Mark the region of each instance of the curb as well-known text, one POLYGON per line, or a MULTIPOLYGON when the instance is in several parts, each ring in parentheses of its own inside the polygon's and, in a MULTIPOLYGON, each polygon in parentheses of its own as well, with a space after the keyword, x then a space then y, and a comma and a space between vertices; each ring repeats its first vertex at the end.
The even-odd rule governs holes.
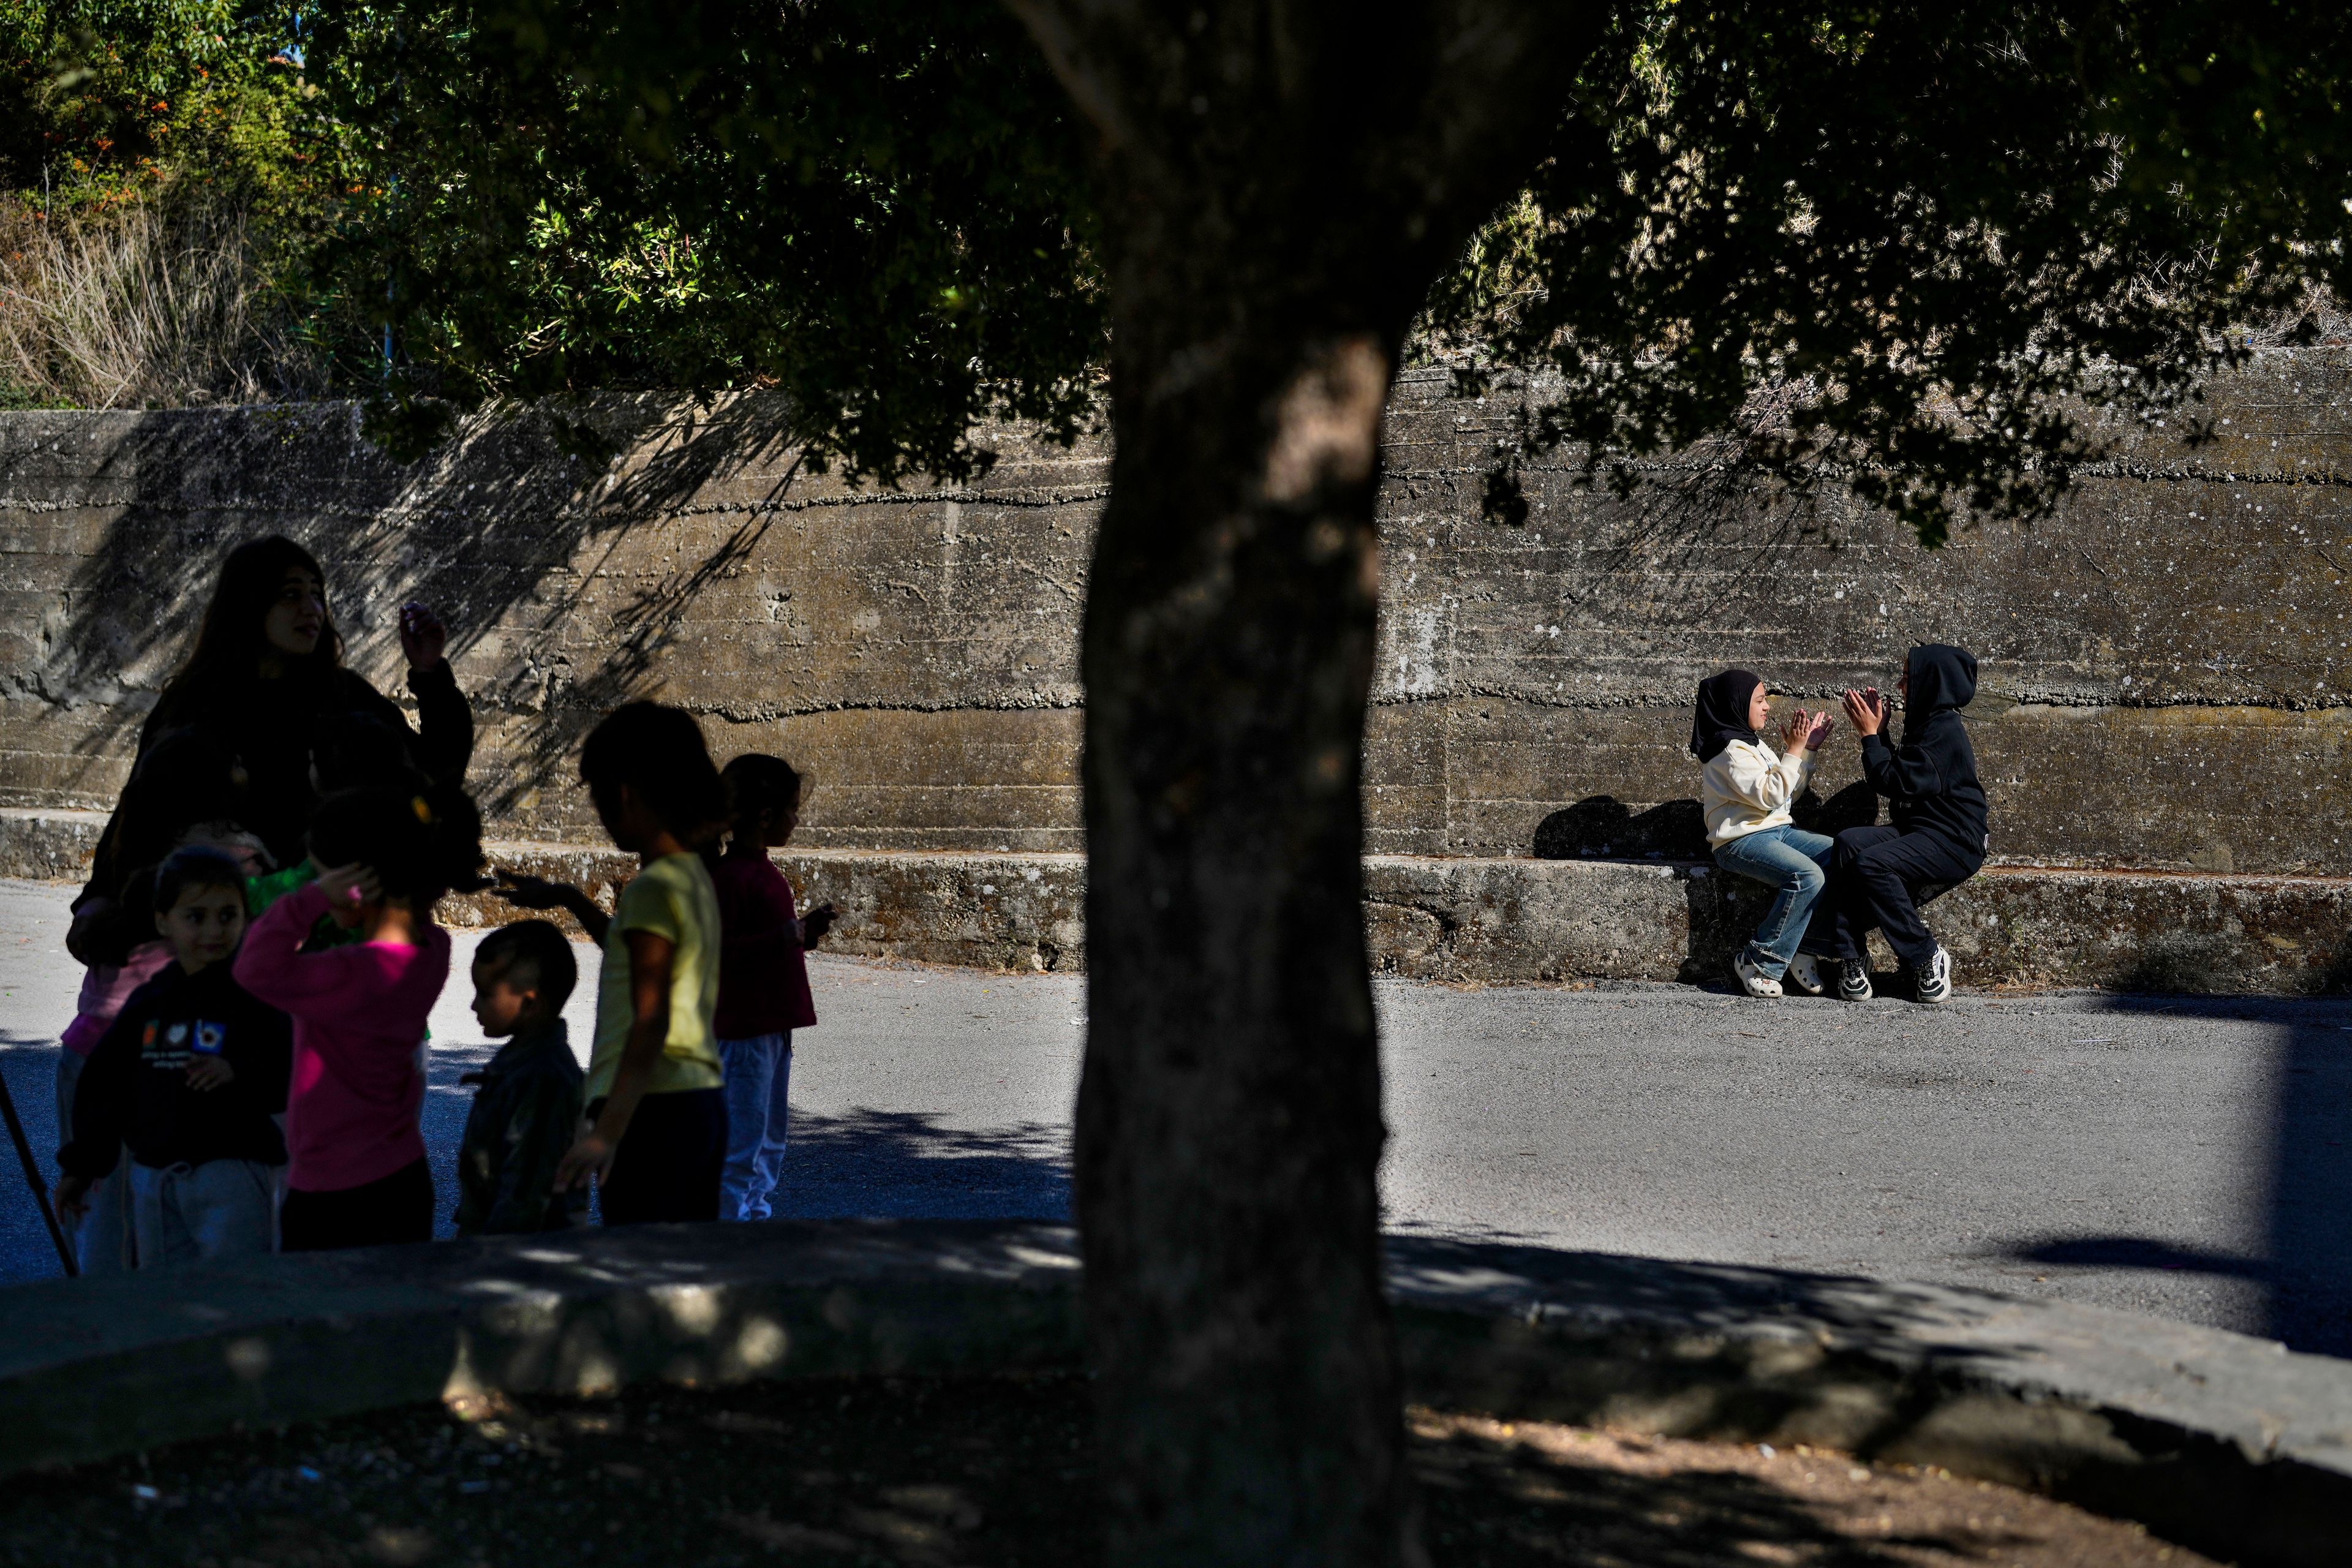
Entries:
MULTIPOLYGON (((2139 993, 2316 994, 2352 987, 2352 879, 1995 866, 1931 905, 1930 919, 1967 987, 2104 987, 2139 993)), ((1366 942, 1375 970, 1402 978, 1456 984, 1529 984, 1601 980, 1718 983, 1761 913, 1767 895, 1759 885, 1688 862, 1368 855, 1363 861, 1366 942)), ((1078 854, 808 848, 775 855, 806 905, 831 900, 841 912, 825 948, 845 955, 1022 972, 1072 971, 1084 968, 1086 858, 1078 854)), ((49 879, 80 876, 104 819, 100 814, 0 808, 0 875, 49 879)), ((537 842, 488 842, 493 865, 579 883, 606 903, 634 871, 634 859, 605 847, 537 842)), ((498 925, 516 911, 486 894, 449 900, 441 913, 451 925, 498 925)))
MULTIPOLYGON (((1600 1424, 1664 1436, 1814 1444, 2045 1491, 2244 1564, 2339 1564, 2352 1505, 2352 1363, 2291 1353, 2273 1342, 2106 1310, 1934 1287, 1496 1245, 1391 1237, 1389 1273, 1413 1396, 1503 1415, 1600 1424)), ((287 1424, 481 1392, 593 1394, 643 1380, 690 1384, 869 1373, 933 1373, 1075 1365, 1083 1348, 1075 1239, 1069 1226, 1024 1221, 848 1221, 665 1226, 257 1259, 157 1276, 48 1282, 0 1292, 0 1475, 87 1460, 249 1426, 287 1424)))

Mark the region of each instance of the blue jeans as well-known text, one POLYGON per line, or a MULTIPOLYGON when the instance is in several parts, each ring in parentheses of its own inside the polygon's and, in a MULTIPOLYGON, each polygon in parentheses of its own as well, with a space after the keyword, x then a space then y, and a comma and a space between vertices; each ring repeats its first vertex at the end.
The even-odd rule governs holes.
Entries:
POLYGON ((770 1199, 779 1182, 787 1137, 788 1093, 792 1062, 791 1030, 748 1038, 719 1041, 728 1120, 728 1144, 721 1183, 719 1217, 723 1220, 763 1220, 771 1217, 770 1199))
POLYGON ((1746 950, 1746 957, 1757 969, 1776 981, 1782 977, 1808 927, 1811 912, 1827 883, 1826 868, 1836 845, 1833 838, 1787 826, 1753 832, 1715 847, 1716 862, 1726 870, 1763 883, 1777 889, 1776 898, 1746 950))

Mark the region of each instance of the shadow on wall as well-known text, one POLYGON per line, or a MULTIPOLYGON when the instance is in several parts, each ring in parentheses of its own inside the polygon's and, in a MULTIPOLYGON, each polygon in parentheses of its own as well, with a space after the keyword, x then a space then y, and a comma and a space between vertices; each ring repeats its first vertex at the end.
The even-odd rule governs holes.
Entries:
POLYGON ((2021 1260, 2050 1266, 2182 1271, 2254 1282, 2264 1294, 2267 1332, 2295 1351, 2352 1357, 2352 1012, 2337 1005, 2254 1003, 2210 997, 2116 996, 2106 1005, 2116 1013, 2180 1017, 2243 1018, 2251 1007, 2278 1016, 2284 1037, 2273 1083, 2266 1239, 2260 1257, 2231 1257, 2136 1235, 2062 1236, 2011 1251, 2021 1260))
POLYGON ((503 812, 615 704, 648 694, 652 660, 698 591, 753 550, 799 469, 791 462, 763 491, 693 510, 740 515, 741 522, 712 547, 636 590, 610 616, 620 637, 594 669, 573 670, 559 633, 593 582, 597 562, 573 564, 600 540, 614 547, 634 529, 676 520, 712 483, 782 462, 790 434, 782 400, 751 395, 701 409, 655 397, 599 400, 583 421, 623 455, 601 468, 562 448, 546 411, 472 420, 458 438, 417 464, 398 465, 364 443, 350 405, 297 405, 227 417, 199 411, 157 412, 131 420, 88 486, 93 501, 120 508, 70 580, 61 620, 48 627, 37 688, 54 704, 96 703, 101 710, 77 746, 86 757, 123 755, 201 615, 221 559, 238 542, 278 531, 299 540, 321 558, 350 663, 398 679, 394 629, 399 605, 419 597, 438 606, 451 628, 454 658, 501 630, 504 662, 488 675, 469 669, 466 684, 478 709, 530 714, 525 762, 484 805, 503 812))
MULTIPOLYGON (((1591 796, 1547 816, 1537 828, 1532 847, 1535 858, 1549 859, 1594 858, 1698 863, 1703 870, 1681 880, 1687 909, 1688 946, 1676 978, 1685 984, 1721 985, 1732 958, 1761 920, 1772 894, 1761 883, 1714 868, 1698 800, 1668 801, 1639 811, 1611 795, 1591 796)), ((1832 836, 1847 827, 1872 825, 1878 819, 1878 799, 1867 784, 1856 782, 1823 800, 1809 788, 1797 801, 1791 814, 1798 826, 1832 836)))
MULTIPOLYGON (((1690 799, 1664 802, 1638 811, 1612 795, 1591 796, 1548 815, 1537 826, 1530 852, 1538 858, 1662 859, 1705 862, 1711 860, 1700 801, 1690 799)), ((1877 797, 1867 784, 1856 782, 1824 800, 1809 788, 1797 800, 1791 813, 1797 826, 1832 836, 1848 827, 1872 825, 1878 821, 1877 797)))

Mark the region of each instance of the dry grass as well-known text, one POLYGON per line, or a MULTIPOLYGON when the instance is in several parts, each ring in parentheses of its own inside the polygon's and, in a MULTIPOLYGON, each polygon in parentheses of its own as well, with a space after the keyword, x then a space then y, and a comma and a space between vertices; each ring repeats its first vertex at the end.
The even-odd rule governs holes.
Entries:
POLYGON ((150 201, 89 216, 47 218, 20 203, 0 204, 0 398, 22 404, 105 408, 256 401, 312 390, 311 358, 288 330, 283 310, 258 260, 242 214, 150 201))

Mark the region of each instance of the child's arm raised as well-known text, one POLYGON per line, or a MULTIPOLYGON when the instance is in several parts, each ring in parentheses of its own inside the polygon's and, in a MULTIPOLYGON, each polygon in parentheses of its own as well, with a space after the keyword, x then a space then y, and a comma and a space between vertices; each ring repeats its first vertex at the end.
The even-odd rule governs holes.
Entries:
POLYGON ((1727 748, 1719 774, 1730 796, 1765 814, 1777 811, 1795 799, 1804 787, 1813 760, 1802 742, 1811 728, 1811 716, 1800 710, 1792 716, 1782 736, 1786 747, 1782 754, 1768 765, 1759 752, 1747 747, 1727 748))
POLYGON ((362 1014, 382 985, 362 959, 359 947, 346 946, 307 954, 300 951, 320 917, 332 912, 336 898, 364 890, 353 881, 354 868, 341 868, 282 897, 251 923, 234 961, 232 973, 238 984, 259 1000, 289 1015, 362 1014))
POLYGON ((1861 693, 1848 691, 1845 695, 1845 709, 1863 740, 1862 771, 1864 778, 1878 794, 1893 798, 1925 798, 1944 794, 1947 784, 1933 757, 1916 743, 1895 748, 1885 735, 1886 713, 1885 702, 1874 688, 1861 693))
POLYGON ((649 931, 631 929, 625 933, 629 953, 630 996, 633 1020, 610 1091, 596 1123, 565 1155, 556 1173, 556 1190, 571 1190, 584 1184, 591 1176, 603 1181, 667 1042, 670 1025, 670 994, 676 944, 670 937, 649 931))
POLYGON ((560 909, 572 915, 595 946, 604 946, 612 921, 580 887, 510 871, 497 872, 502 885, 493 890, 498 897, 520 908, 537 910, 560 909))

